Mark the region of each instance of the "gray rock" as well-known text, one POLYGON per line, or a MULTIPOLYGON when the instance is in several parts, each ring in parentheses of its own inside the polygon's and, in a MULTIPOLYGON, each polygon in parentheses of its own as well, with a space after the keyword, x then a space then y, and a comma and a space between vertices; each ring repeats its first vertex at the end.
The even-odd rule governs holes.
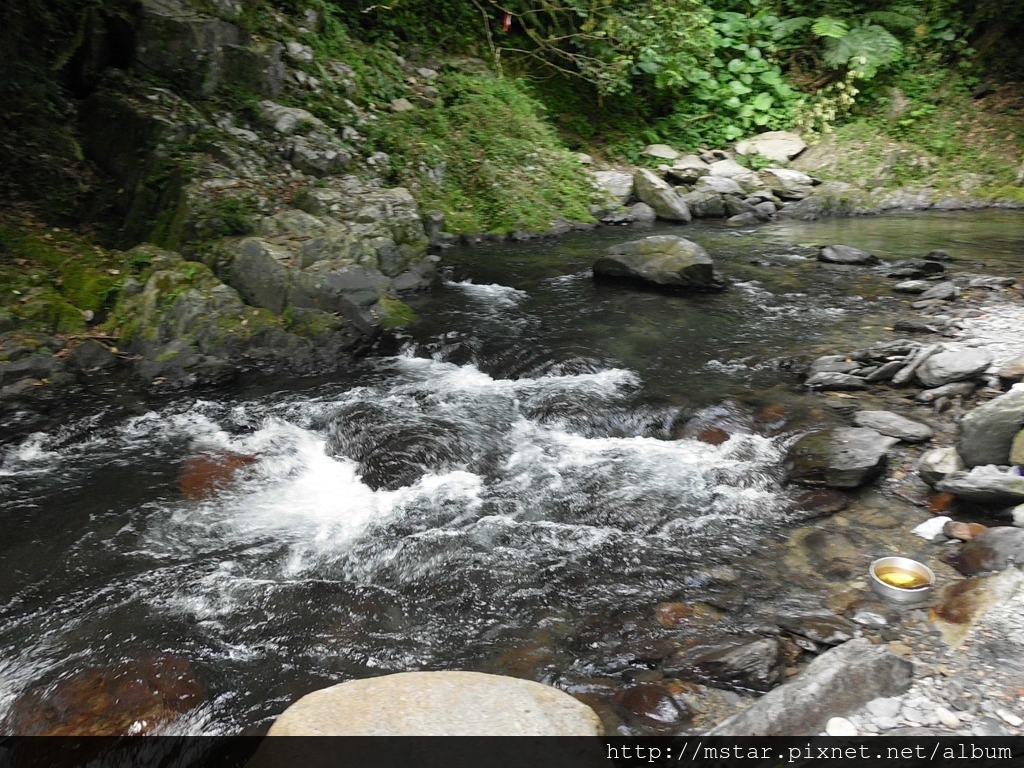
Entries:
POLYGON ((733 227, 741 227, 756 226, 764 221, 756 212, 751 211, 737 214, 729 217, 726 221, 726 226, 733 227))
POLYGON ((777 210, 775 203, 768 201, 758 202, 754 207, 754 213, 763 221, 768 221, 774 218, 774 216, 777 210))
POLYGON ((1024 377, 1024 356, 1020 356, 1003 364, 998 371, 998 375, 1002 380, 1013 383, 1020 382, 1024 377))
POLYGON ((524 679, 466 671, 442 671, 438 672, 408 672, 346 682, 305 695, 282 713, 270 728, 268 736, 409 736, 414 735, 463 736, 598 736, 604 733, 599 718, 591 709, 573 697, 555 688, 524 679))
POLYGON ((681 196, 691 212, 692 216, 698 218, 720 218, 726 215, 724 200, 720 194, 714 192, 694 191, 681 196))
POLYGON ((411 101, 405 98, 395 98, 390 103, 390 107, 392 111, 398 113, 411 111, 415 109, 415 107, 411 102, 411 101))
POLYGON ((898 438, 903 441, 913 443, 926 441, 931 439, 934 431, 926 425, 888 411, 859 411, 854 418, 854 423, 858 426, 871 428, 884 435, 898 438))
POLYGON ((926 280, 914 279, 901 282, 892 287, 895 292, 913 294, 923 294, 935 284, 926 280))
POLYGON ((773 636, 736 641, 712 649, 686 653, 662 664, 666 674, 678 676, 693 676, 701 680, 713 680, 715 684, 745 690, 767 691, 778 685, 784 677, 785 661, 779 641, 773 636))
POLYGON ((954 283, 948 281, 935 284, 920 294, 920 300, 934 300, 951 301, 957 298, 959 292, 954 283))
POLYGON ((982 288, 992 290, 996 290, 1013 286, 1017 283, 1016 278, 1010 277, 983 276, 971 279, 968 285, 972 288, 982 288))
POLYGON ((223 60, 224 80, 242 90, 271 98, 277 98, 283 92, 286 73, 286 68, 281 58, 284 47, 278 43, 261 43, 251 42, 247 45, 226 45, 223 50, 223 60))
POLYGON ((628 212, 633 222, 642 223, 652 223, 656 221, 657 217, 656 211, 650 206, 643 202, 639 202, 629 207, 628 212))
POLYGON ((617 171, 595 171, 593 175, 598 185, 625 206, 632 197, 634 190, 633 174, 617 171))
POLYGON ((991 571, 1000 571, 1010 566, 1024 564, 1024 529, 1010 526, 1000 526, 990 528, 978 536, 966 542, 955 552, 947 558, 948 563, 967 576, 972 576, 991 571))
POLYGON ((658 159, 675 160, 680 157, 680 153, 670 146, 663 144, 652 144, 644 148, 641 154, 658 159))
POLYGON ((719 176, 709 176, 700 177, 694 186, 693 191, 698 192, 712 193, 720 195, 730 194, 740 196, 744 195, 744 190, 739 183, 732 179, 719 176))
POLYGON ((875 717, 883 717, 894 718, 898 716, 901 710, 902 704, 901 699, 894 697, 880 697, 867 702, 866 706, 867 710, 875 717))
POLYGON ((737 142, 735 146, 736 152, 742 155, 758 155, 774 162, 784 163, 802 153, 807 147, 806 143, 796 133, 785 131, 773 131, 757 135, 737 142))
POLYGON ((322 177, 341 173, 351 164, 352 155, 346 148, 320 134, 316 134, 309 136, 296 136, 283 146, 283 154, 296 169, 313 176, 322 177))
POLYGON ((995 465, 973 466, 969 472, 957 472, 934 484, 937 490, 954 494, 960 498, 980 504, 1001 505, 1019 504, 1024 502, 1024 477, 1013 473, 1007 473, 998 469, 995 465))
POLYGON ((780 168, 768 168, 760 171, 760 177, 767 187, 780 198, 784 200, 799 200, 807 197, 813 193, 813 181, 809 175, 799 171, 780 168))
POLYGON ((863 639, 854 639, 815 658, 801 674, 791 681, 766 694, 745 710, 729 718, 711 730, 709 736, 810 736, 820 733, 830 717, 851 714, 871 700, 883 696, 897 696, 909 688, 913 674, 912 664, 863 639))
POLYGON ((681 184, 690 185, 695 183, 701 178, 710 174, 710 166, 694 154, 676 159, 666 173, 674 181, 681 184))
POLYGON ((230 266, 227 277, 228 283, 237 290, 248 303, 268 309, 276 314, 281 314, 287 305, 289 291, 292 279, 289 267, 292 257, 292 253, 258 238, 249 238, 239 244, 237 253, 230 266))
POLYGON ((751 191, 765 186, 756 173, 731 159, 724 159, 710 164, 710 176, 731 179, 746 191, 751 191))
POLYGON ((789 616, 783 615, 776 618, 776 623, 784 630, 792 634, 806 638, 816 644, 830 646, 837 645, 852 639, 857 633, 857 628, 853 623, 842 617, 831 614, 806 614, 789 616))
POLYGON ((869 383, 873 383, 892 380, 895 375, 901 371, 905 364, 902 361, 897 360, 895 361, 890 361, 880 365, 877 369, 864 378, 869 383))
POLYGON ((624 279, 643 282, 656 287, 705 291, 722 289, 724 284, 714 271, 712 259, 701 246, 683 238, 674 236, 653 236, 613 246, 608 249, 605 256, 596 261, 593 268, 595 277, 624 279))
POLYGON ((867 192, 850 184, 839 182, 825 182, 816 187, 814 194, 802 200, 789 202, 780 211, 780 217, 801 220, 815 220, 823 216, 846 216, 876 213, 877 209, 867 192))
POLYGON ((925 483, 933 487, 944 479, 963 471, 964 463, 954 447, 942 447, 930 450, 921 456, 916 467, 919 475, 925 483))
POLYGON ((313 62, 315 55, 313 50, 310 46, 294 41, 290 41, 285 44, 287 56, 294 61, 301 63, 309 63, 313 62))
POLYGON ((643 202, 651 206, 661 219, 686 223, 691 220, 690 211, 678 192, 674 188, 651 171, 644 169, 639 169, 634 176, 634 186, 637 197, 643 202))
POLYGON ((842 355, 831 355, 819 357, 812 362, 808 371, 808 378, 820 373, 849 373, 861 367, 861 363, 846 356, 842 355))
POLYGON ((805 382, 805 386, 809 389, 823 391, 850 391, 867 389, 867 384, 864 378, 844 373, 822 372, 810 376, 805 382))
POLYGON ((970 396, 976 388, 975 382, 969 381, 961 381, 947 384, 931 389, 923 390, 915 396, 915 401, 923 403, 932 402, 941 398, 966 397, 970 396))
POLYGON ((896 278, 922 278, 942 274, 945 270, 944 265, 938 261, 926 260, 902 260, 889 264, 886 276, 896 278))
POLYGON ((949 345, 924 359, 914 372, 916 377, 924 386, 932 388, 953 382, 969 379, 986 371, 993 362, 993 358, 990 352, 983 348, 965 347, 957 345, 949 345))
POLYGON ((1024 385, 1015 384, 1009 392, 977 407, 965 415, 959 425, 958 451, 968 467, 989 464, 1007 464, 1014 437, 1019 431, 1024 420, 1024 385))
POLYGON ((325 124, 311 113, 301 108, 287 107, 269 100, 259 102, 258 117, 263 123, 279 133, 286 135, 291 135, 305 128, 325 132, 329 130, 325 124))
POLYGON ((732 195, 725 195, 724 200, 727 214, 731 217, 737 216, 746 213, 753 213, 755 210, 754 206, 739 197, 732 195))
POLYGON ((853 488, 867 483, 879 474, 884 467, 888 452, 899 440, 866 428, 834 428, 810 433, 800 438, 788 451, 785 462, 788 478, 792 481, 807 485, 837 488, 853 488))
POLYGON ((819 260, 828 263, 851 265, 873 265, 881 262, 878 258, 866 251, 854 247, 842 245, 830 245, 822 248, 818 256, 819 260))

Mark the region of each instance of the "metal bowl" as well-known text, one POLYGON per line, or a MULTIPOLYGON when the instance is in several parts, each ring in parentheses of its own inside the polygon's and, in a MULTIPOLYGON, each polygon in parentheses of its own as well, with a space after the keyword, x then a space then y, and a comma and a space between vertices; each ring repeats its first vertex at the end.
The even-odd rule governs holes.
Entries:
POLYGON ((882 597, 892 602, 911 604, 926 602, 931 596, 935 582, 935 576, 931 569, 922 563, 908 558, 891 556, 878 559, 871 563, 869 571, 872 589, 882 597), (898 583, 905 580, 909 586, 902 586, 898 583))

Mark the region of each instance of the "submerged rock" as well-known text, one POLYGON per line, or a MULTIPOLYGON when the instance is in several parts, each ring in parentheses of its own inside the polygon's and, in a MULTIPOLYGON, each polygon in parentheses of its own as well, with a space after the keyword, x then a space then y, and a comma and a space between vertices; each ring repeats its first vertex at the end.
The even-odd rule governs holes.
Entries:
POLYGON ((687 652, 672 660, 665 662, 663 668, 667 674, 686 677, 693 677, 709 685, 744 690, 767 691, 779 684, 784 676, 785 661, 779 641, 774 636, 733 641, 717 647, 687 652))
POLYGON ((255 456, 226 451, 217 453, 203 453, 189 458, 183 469, 179 484, 183 496, 190 499, 201 500, 233 482, 240 470, 256 462, 255 456))
POLYGON ((842 245, 831 245, 823 247, 818 256, 819 260, 828 263, 850 265, 872 265, 880 263, 879 258, 864 250, 850 246, 842 245))
POLYGON ((468 671, 438 671, 434 672, 408 672, 346 682, 310 693, 287 708, 271 726, 268 736, 599 736, 603 733, 600 719, 589 707, 558 689, 528 680, 468 671))
POLYGON ((661 235, 649 237, 616 245, 608 249, 605 256, 596 261, 593 268, 595 278, 617 279, 638 282, 661 289, 678 289, 698 291, 716 291, 724 289, 724 281, 715 272, 712 259, 700 245, 681 237, 661 235))
POLYGON ((835 428, 806 434, 790 448, 785 462, 789 479, 800 484, 841 488, 853 488, 867 483, 879 474, 884 467, 888 451, 898 442, 896 438, 885 436, 872 429, 862 428, 835 428))

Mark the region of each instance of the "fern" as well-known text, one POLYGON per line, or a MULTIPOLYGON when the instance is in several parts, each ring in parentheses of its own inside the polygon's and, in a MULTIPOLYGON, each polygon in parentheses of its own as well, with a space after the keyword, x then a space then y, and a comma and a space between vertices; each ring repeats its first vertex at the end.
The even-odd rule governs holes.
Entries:
POLYGON ((771 30, 771 34, 774 40, 778 41, 786 38, 810 25, 813 20, 809 17, 804 16, 778 20, 771 30))
POLYGON ((845 21, 829 16, 821 16, 814 20, 811 28, 813 33, 817 36, 833 39, 844 39, 849 33, 849 28, 845 21))
POLYGON ((854 28, 844 37, 827 40, 823 57, 824 63, 836 69, 849 65, 855 57, 864 57, 864 62, 856 62, 856 68, 863 73, 862 77, 869 79, 873 77, 879 68, 892 64, 901 59, 903 55, 903 44, 885 28, 876 24, 866 24, 854 28))

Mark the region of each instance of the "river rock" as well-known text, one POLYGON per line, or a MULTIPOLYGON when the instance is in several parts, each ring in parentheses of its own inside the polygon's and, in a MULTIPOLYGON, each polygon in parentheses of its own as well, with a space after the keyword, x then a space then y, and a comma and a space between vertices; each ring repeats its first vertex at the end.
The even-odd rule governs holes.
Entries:
POLYGON ((1024 428, 1013 438, 1011 446, 1009 461, 1011 465, 1020 466, 1024 465, 1024 428))
POLYGON ((657 217, 656 211, 650 206, 642 202, 638 202, 628 208, 628 213, 634 223, 652 223, 656 221, 657 217))
MULTIPOLYGON (((886 275, 892 278, 919 278, 943 274, 945 270, 944 265, 938 261, 922 260, 902 260, 889 264, 886 275)), ((920 281, 929 287, 936 284, 925 281, 920 281)))
POLYGON ((773 131, 757 135, 737 142, 735 146, 736 152, 742 155, 758 155, 774 162, 784 163, 800 154, 808 147, 798 134, 787 131, 773 131))
POLYGON ((764 220, 755 212, 750 211, 730 216, 726 221, 726 226, 733 227, 743 227, 756 226, 764 220))
POLYGON ((756 173, 731 159, 724 159, 709 164, 710 176, 731 179, 746 191, 751 191, 765 186, 756 173))
POLYGON ((1024 356, 1020 356, 1003 364, 999 369, 998 374, 1001 380, 1011 383, 1017 383, 1024 379, 1024 356))
POLYGON ((710 174, 710 167, 696 155, 687 155, 687 156, 676 159, 666 173, 672 179, 680 184, 691 185, 697 182, 697 180, 710 174))
POLYGON ((942 531, 943 535, 950 539, 956 539, 962 541, 967 541, 972 540, 988 530, 987 526, 977 523, 969 523, 951 520, 944 524, 942 531))
POLYGON ((689 651, 676 658, 665 662, 663 666, 666 674, 680 676, 694 676, 703 682, 712 681, 713 685, 744 690, 767 691, 779 684, 784 676, 785 661, 781 645, 776 637, 763 637, 734 641, 715 648, 689 651))
POLYGON ((922 294, 934 285, 932 282, 924 280, 914 279, 901 282, 893 286, 893 291, 902 293, 913 294, 922 294))
POLYGON ((730 194, 740 196, 745 194, 743 188, 735 180, 725 177, 708 175, 700 178, 694 186, 693 192, 704 192, 725 195, 730 194))
POLYGON ((714 192, 702 191, 693 191, 681 196, 695 218, 720 218, 726 216, 726 209, 722 195, 714 192))
POLYGON ((976 388, 975 383, 970 381, 960 381, 921 391, 914 398, 916 402, 926 403, 935 401, 941 398, 968 397, 972 394, 976 388))
POLYGON ((132 660, 111 669, 83 669, 40 690, 34 690, 14 704, 10 718, 10 731, 23 736, 113 736, 145 735, 167 725, 202 702, 206 695, 189 662, 179 657, 165 655, 160 657, 132 660))
POLYGON ((670 146, 663 144, 654 144, 646 146, 643 150, 641 154, 658 159, 675 160, 680 157, 680 153, 670 146))
POLYGON ((271 726, 268 736, 599 736, 604 734, 599 718, 590 708, 558 689, 527 680, 467 671, 441 671, 437 672, 408 672, 346 682, 308 694, 287 708, 271 726))
POLYGON ((1024 502, 1024 477, 1013 472, 1004 472, 994 465, 977 465, 968 472, 959 472, 948 476, 934 485, 937 490, 952 493, 960 498, 981 504, 1002 505, 1019 504, 1024 502))
POLYGON ((186 463, 181 475, 179 484, 182 495, 186 498, 200 500, 208 497, 217 491, 231 484, 241 470, 257 461, 255 456, 228 451, 203 453, 189 458, 186 463))
POLYGON ((593 173, 597 184, 624 205, 632 198, 634 191, 634 174, 611 170, 609 171, 597 171, 593 173))
POLYGON ((862 367, 862 363, 845 355, 827 355, 815 359, 810 366, 807 373, 809 378, 819 373, 841 373, 848 374, 862 367))
POLYGON ((926 387, 933 388, 949 383, 972 378, 986 371, 993 362, 992 355, 987 349, 954 345, 948 345, 943 349, 927 357, 915 370, 915 376, 926 387))
POLYGON ((819 645, 834 646, 852 639, 857 634, 857 628, 853 623, 842 617, 831 614, 805 614, 803 615, 782 615, 776 618, 776 624, 786 632, 806 638, 814 643, 819 645))
POLYGON ((921 456, 916 467, 919 475, 925 483, 933 487, 943 480, 960 472, 965 468, 962 460, 954 447, 940 447, 928 451, 921 456))
POLYGON ((634 176, 634 186, 637 197, 643 202, 651 206, 657 213, 658 217, 666 220, 686 223, 691 220, 691 213, 678 191, 651 171, 644 169, 639 169, 634 176))
POLYGON ((1017 282, 1016 278, 1010 277, 982 276, 971 279, 967 286, 971 288, 982 288, 990 290, 996 290, 1013 286, 1017 282))
POLYGON ((619 691, 615 697, 617 703, 633 717, 656 729, 662 729, 667 727, 680 728, 690 720, 689 713, 681 699, 673 695, 664 685, 648 684, 636 685, 619 691))
POLYGON ((951 301, 957 298, 959 291, 954 283, 948 281, 944 281, 933 285, 919 295, 921 300, 934 300, 951 301))
POLYGON ((965 415, 959 425, 958 451, 968 467, 989 464, 1006 464, 1015 438, 1024 420, 1024 385, 1017 384, 1007 393, 975 408, 965 415))
POLYGON ((820 372, 811 376, 805 381, 805 385, 808 389, 826 391, 846 391, 867 389, 867 384, 864 378, 844 373, 820 372))
POLYGON ((636 281, 658 288, 709 291, 722 290, 724 282, 715 274, 710 256, 700 245, 681 237, 665 235, 659 235, 619 244, 608 249, 605 256, 596 261, 593 268, 595 278, 607 278, 636 281))
POLYGON ((881 262, 877 257, 864 250, 844 245, 830 245, 822 248, 818 258, 821 262, 850 265, 873 265, 881 262))
POLYGON ((861 428, 833 428, 808 434, 799 439, 789 450, 785 463, 789 479, 800 484, 836 488, 853 488, 867 483, 880 473, 885 464, 888 451, 899 441, 895 438, 882 435, 873 429, 861 428))
POLYGON ((913 377, 918 367, 929 357, 944 349, 944 345, 940 344, 934 344, 924 347, 920 347, 906 358, 904 367, 899 370, 892 378, 893 383, 897 385, 901 385, 910 381, 913 377))
POLYGON ((933 430, 926 425, 888 411, 860 411, 854 415, 854 423, 858 426, 871 428, 884 435, 898 438, 906 442, 916 443, 930 440, 933 435, 933 430))
POLYGON ((749 707, 721 723, 708 733, 714 736, 810 736, 820 733, 830 717, 851 714, 872 699, 902 694, 908 689, 913 677, 913 665, 865 639, 854 639, 824 653, 812 660, 803 672, 791 681, 766 694, 749 707))
POLYGON ((296 107, 288 107, 269 100, 259 102, 257 114, 261 122, 278 133, 289 136, 303 129, 314 128, 320 131, 328 131, 326 124, 307 110, 296 107))
POLYGON ((798 200, 808 197, 813 191, 813 181, 810 176, 800 171, 781 168, 766 168, 760 172, 760 177, 772 192, 783 200, 798 200))
POLYGON ((959 549, 945 558, 948 563, 965 575, 972 576, 985 572, 1003 570, 1009 566, 1024 563, 1024 528, 1009 526, 997 526, 989 529, 975 538, 964 543, 959 549))

